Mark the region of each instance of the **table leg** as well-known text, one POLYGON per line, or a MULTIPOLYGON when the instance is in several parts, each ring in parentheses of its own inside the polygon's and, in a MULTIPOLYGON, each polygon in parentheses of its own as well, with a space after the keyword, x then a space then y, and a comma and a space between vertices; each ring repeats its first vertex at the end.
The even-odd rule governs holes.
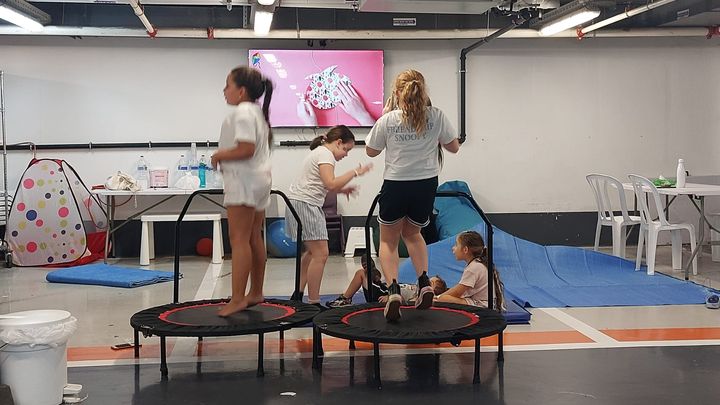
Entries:
POLYGON ((107 264, 109 246, 111 231, 113 224, 113 216, 111 198, 108 194, 106 197, 106 204, 108 215, 108 221, 106 231, 105 245, 104 254, 104 264, 107 264))

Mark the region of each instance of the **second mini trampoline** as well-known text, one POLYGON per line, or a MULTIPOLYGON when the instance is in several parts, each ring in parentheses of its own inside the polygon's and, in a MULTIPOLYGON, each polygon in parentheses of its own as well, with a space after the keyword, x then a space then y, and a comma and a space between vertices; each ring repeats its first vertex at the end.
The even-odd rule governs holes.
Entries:
MULTIPOLYGON (((380 363, 379 343, 398 344, 417 344, 450 343, 456 345, 465 340, 475 340, 474 376, 473 383, 479 383, 479 367, 480 339, 487 336, 498 335, 501 348, 502 332, 506 326, 506 321, 499 312, 485 308, 445 303, 437 303, 429 310, 417 310, 411 306, 402 306, 402 319, 398 322, 387 322, 384 316, 384 305, 379 303, 361 305, 334 309, 322 312, 314 318, 313 368, 320 368, 320 361, 319 357, 322 352, 322 334, 354 341, 368 342, 373 344, 374 354, 374 371, 376 383, 380 384, 380 363)), ((497 359, 502 360, 502 350, 500 349, 497 359)))

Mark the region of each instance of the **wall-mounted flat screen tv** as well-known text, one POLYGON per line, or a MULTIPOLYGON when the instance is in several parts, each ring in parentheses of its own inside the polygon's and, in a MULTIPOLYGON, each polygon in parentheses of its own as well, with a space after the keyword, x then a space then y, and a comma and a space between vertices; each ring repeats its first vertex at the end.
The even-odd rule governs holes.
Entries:
POLYGON ((383 107, 383 50, 267 50, 250 49, 249 54, 249 65, 258 69, 275 84, 270 109, 270 122, 273 127, 327 127, 342 124, 355 127, 370 126, 381 116, 383 107))

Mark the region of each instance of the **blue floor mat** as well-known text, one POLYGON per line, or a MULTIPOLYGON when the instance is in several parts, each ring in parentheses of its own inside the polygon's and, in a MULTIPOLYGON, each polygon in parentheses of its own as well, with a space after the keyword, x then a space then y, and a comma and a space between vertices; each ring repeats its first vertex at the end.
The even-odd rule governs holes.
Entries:
MULTIPOLYGON (((680 280, 660 273, 651 276, 647 276, 645 266, 636 272, 634 262, 602 253, 576 247, 558 246, 543 246, 514 237, 499 229, 494 230, 494 261, 504 284, 507 297, 515 300, 524 307, 586 307, 609 306, 642 306, 688 304, 703 304, 710 293, 716 291, 692 282, 680 280)), ((454 236, 428 246, 430 275, 438 274, 445 279, 449 286, 454 285, 459 281, 465 263, 456 261, 451 251, 455 240, 454 236)), ((407 260, 400 265, 400 282, 414 282, 416 276, 411 262, 407 260)), ((486 236, 484 223, 471 228, 486 236)))
POLYGON ((53 271, 47 274, 46 278, 47 282, 58 283, 83 284, 130 288, 163 282, 172 281, 173 277, 173 272, 163 271, 145 270, 104 264, 91 264, 87 265, 67 268, 53 271))
MULTIPOLYGON (((528 324, 532 315, 527 310, 509 299, 507 305, 507 311, 503 313, 508 324, 528 324)), ((360 291, 352 297, 352 303, 356 305, 366 303, 363 293, 360 291)), ((321 295, 320 297, 323 307, 328 302, 337 298, 339 294, 335 294, 333 295, 321 295)), ((269 296, 265 298, 285 299, 289 299, 289 296, 269 296)), ((303 300, 307 303, 307 297, 303 300)))

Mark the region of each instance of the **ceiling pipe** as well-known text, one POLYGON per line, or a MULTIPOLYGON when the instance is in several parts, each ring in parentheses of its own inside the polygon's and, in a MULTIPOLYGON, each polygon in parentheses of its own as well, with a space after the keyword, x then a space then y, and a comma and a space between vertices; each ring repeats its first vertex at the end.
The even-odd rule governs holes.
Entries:
MULTIPOLYGON (((459 39, 475 39, 489 36, 498 31, 482 29, 457 30, 302 30, 272 30, 265 39, 306 39, 361 40, 436 40, 459 39)), ((102 37, 147 37, 148 33, 140 29, 105 27, 80 27, 46 26, 42 33, 32 33, 18 27, 7 25, 0 27, 0 35, 37 36, 102 37)), ((592 32, 588 37, 597 38, 665 37, 707 37, 712 27, 669 27, 667 28, 653 28, 606 30, 592 32)), ((208 28, 165 28, 161 31, 156 31, 156 38, 208 39, 208 28)), ((569 30, 557 34, 550 38, 540 36, 537 30, 516 28, 502 35, 501 39, 538 38, 549 40, 560 38, 576 38, 576 33, 569 30)), ((257 39, 252 29, 238 29, 214 28, 212 32, 215 39, 257 39)))
POLYGON ((146 29, 148 35, 152 38, 156 37, 157 31, 150 23, 146 16, 145 17, 144 11, 138 0, 129 0, 129 4, 133 9, 135 14, 140 20, 146 29))
POLYGON ((577 33, 578 38, 582 38, 585 34, 614 23, 664 5, 674 2, 676 0, 659 0, 631 10, 627 10, 624 12, 612 17, 578 30, 577 33))
POLYGON ((468 53, 481 46, 486 44, 495 39, 507 33, 526 22, 529 17, 530 16, 521 14, 516 16, 509 25, 496 31, 489 35, 462 49, 460 53, 460 125, 459 141, 461 144, 465 142, 467 134, 466 133, 466 58, 468 53))

